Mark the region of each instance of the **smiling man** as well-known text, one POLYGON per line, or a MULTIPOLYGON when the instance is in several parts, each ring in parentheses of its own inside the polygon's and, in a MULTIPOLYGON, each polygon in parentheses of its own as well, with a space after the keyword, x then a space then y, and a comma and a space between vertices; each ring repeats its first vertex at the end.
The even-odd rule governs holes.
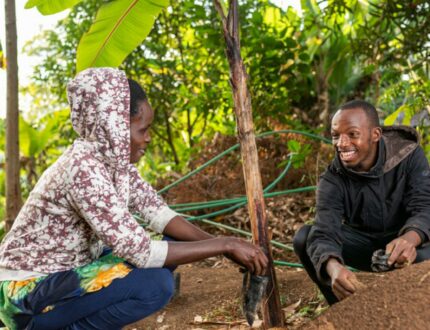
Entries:
POLYGON ((317 192, 316 218, 314 226, 305 225, 299 230, 294 239, 294 248, 310 277, 318 286, 328 302, 332 304, 353 294, 359 287, 355 274, 349 270, 346 265, 362 270, 371 271, 372 256, 376 250, 383 250, 388 259, 386 268, 397 268, 430 259, 430 247, 428 243, 430 236, 430 171, 428 162, 422 149, 419 145, 419 136, 412 127, 400 126, 380 127, 376 109, 370 104, 359 99, 345 104, 334 114, 331 125, 331 134, 336 153, 335 158, 320 179, 317 192))

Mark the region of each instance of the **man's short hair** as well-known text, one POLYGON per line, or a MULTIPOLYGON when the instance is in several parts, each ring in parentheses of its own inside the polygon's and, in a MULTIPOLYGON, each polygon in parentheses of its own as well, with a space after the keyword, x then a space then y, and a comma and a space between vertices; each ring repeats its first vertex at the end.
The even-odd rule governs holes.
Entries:
POLYGON ((357 108, 362 109, 365 113, 372 128, 375 127, 380 127, 379 118, 375 107, 371 104, 370 103, 363 100, 353 100, 343 104, 340 108, 340 110, 344 110, 357 109, 357 108))

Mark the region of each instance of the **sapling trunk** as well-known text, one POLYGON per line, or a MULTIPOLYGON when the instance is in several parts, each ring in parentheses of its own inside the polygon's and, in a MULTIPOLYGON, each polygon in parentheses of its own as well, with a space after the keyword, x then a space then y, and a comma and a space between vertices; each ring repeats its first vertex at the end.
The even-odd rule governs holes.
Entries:
POLYGON ((268 234, 268 229, 259 163, 253 123, 251 100, 247 85, 247 73, 240 52, 239 24, 238 13, 238 5, 237 0, 230 0, 227 17, 221 0, 214 0, 215 6, 221 17, 223 32, 226 43, 226 53, 230 68, 230 81, 233 93, 234 107, 236 117, 238 138, 240 143, 246 192, 247 196, 253 239, 254 243, 261 247, 269 259, 269 266, 268 273, 269 279, 262 305, 264 325, 266 327, 282 326, 283 320, 275 272, 274 270, 268 234))

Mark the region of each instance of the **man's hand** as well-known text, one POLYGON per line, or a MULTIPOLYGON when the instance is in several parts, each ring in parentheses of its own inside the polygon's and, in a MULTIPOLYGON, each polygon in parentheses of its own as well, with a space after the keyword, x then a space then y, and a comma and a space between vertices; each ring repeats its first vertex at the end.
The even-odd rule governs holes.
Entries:
POLYGON ((393 265, 398 268, 403 267, 409 265, 415 261, 417 255, 416 251, 416 247, 421 244, 421 239, 419 235, 415 231, 411 230, 401 236, 395 239, 389 243, 386 247, 386 254, 390 254, 388 261, 388 265, 393 265))
POLYGON ((332 258, 327 261, 326 270, 331 279, 332 290, 338 299, 342 300, 356 292, 360 287, 365 286, 359 282, 354 273, 349 270, 336 259, 332 258))

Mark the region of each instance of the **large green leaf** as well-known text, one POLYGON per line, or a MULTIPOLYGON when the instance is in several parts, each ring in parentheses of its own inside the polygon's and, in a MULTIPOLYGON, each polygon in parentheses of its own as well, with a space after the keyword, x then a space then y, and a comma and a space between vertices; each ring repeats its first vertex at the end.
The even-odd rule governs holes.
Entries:
POLYGON ((115 67, 119 66, 126 57, 130 53, 143 41, 150 31, 156 18, 163 8, 167 7, 169 0, 117 0, 112 2, 105 4, 99 9, 95 21, 88 32, 84 35, 80 41, 77 52, 77 70, 78 72, 90 67, 100 67, 102 66, 115 67))
POLYGON ((25 3, 25 8, 28 9, 35 7, 37 7, 38 11, 42 14, 45 15, 49 15, 57 13, 74 6, 78 3, 82 1, 83 0, 28 0, 26 4, 25 3))

